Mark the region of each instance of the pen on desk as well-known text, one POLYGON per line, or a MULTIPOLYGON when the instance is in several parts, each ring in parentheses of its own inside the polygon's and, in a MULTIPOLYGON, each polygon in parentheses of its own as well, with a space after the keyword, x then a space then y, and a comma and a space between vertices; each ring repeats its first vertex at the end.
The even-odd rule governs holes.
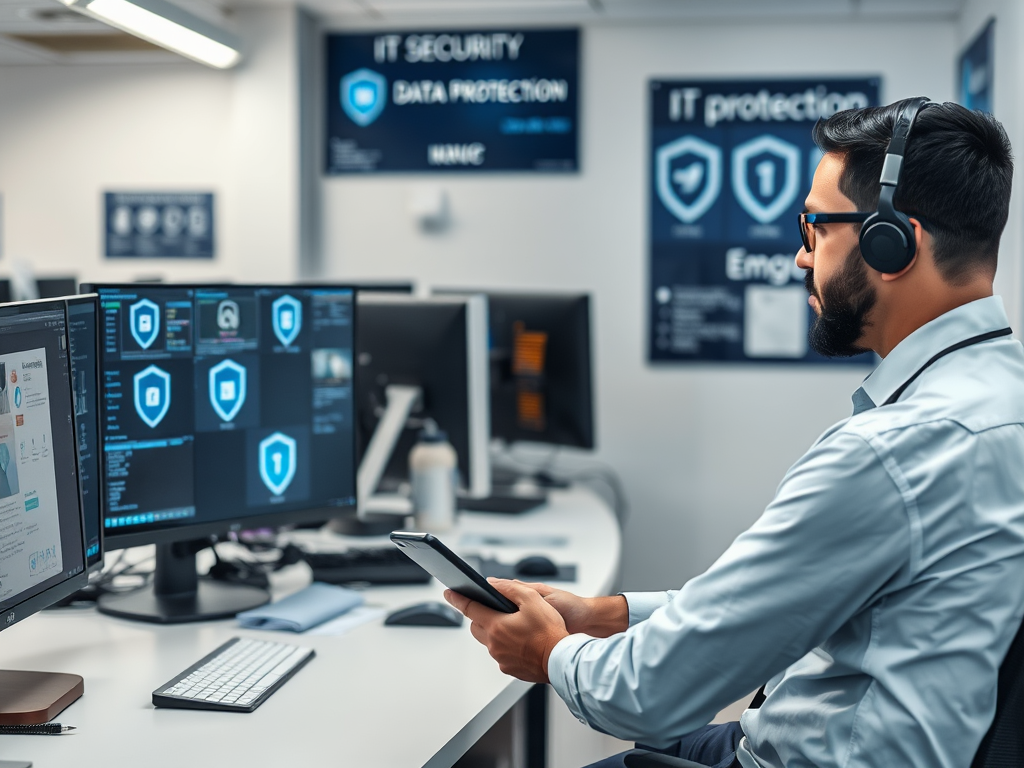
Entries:
POLYGON ((65 726, 58 723, 47 723, 49 724, 26 725, 0 725, 0 735, 11 735, 15 734, 32 735, 56 735, 75 730, 75 726, 65 726))

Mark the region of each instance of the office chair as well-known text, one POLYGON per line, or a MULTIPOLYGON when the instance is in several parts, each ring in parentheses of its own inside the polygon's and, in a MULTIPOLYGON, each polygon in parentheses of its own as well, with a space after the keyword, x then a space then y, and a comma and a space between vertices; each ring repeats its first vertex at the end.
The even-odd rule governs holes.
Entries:
MULTIPOLYGON (((998 677, 996 710, 992 724, 982 741, 969 768, 1020 768, 1024 763, 1024 624, 1018 631, 1000 668, 998 677)), ((696 763, 679 758, 651 752, 640 750, 626 756, 624 761, 627 768, 706 768, 696 763)), ((752 703, 751 708, 759 707, 764 698, 759 694, 752 703)))

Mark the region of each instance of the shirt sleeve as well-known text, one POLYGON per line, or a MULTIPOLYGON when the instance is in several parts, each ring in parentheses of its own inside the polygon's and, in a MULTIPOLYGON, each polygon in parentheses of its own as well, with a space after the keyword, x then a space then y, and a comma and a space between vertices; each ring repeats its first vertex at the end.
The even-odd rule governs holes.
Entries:
POLYGON ((677 590, 658 592, 639 592, 621 593, 627 602, 629 627, 648 619, 655 611, 671 602, 677 590))
POLYGON ((552 685, 579 720, 619 738, 663 748, 709 722, 720 709, 758 687, 816 647, 910 567, 911 533, 907 503, 891 471, 897 471, 893 462, 884 462, 865 438, 842 431, 818 443, 787 473, 772 503, 753 527, 741 534, 710 569, 674 593, 634 593, 627 595, 631 626, 627 631, 602 640, 576 634, 562 640, 549 656, 548 671, 552 685))

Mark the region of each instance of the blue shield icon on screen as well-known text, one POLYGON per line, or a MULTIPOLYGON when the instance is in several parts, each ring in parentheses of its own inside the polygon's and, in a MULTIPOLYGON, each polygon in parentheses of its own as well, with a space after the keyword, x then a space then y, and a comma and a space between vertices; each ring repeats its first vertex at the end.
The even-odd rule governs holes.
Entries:
POLYGON ((274 333, 284 346, 290 346, 297 337, 301 329, 302 319, 302 307, 301 302, 289 295, 285 295, 274 301, 272 305, 272 322, 274 333))
POLYGON ((148 349, 157 338, 160 328, 160 311, 158 305, 147 299, 142 299, 129 306, 129 325, 132 336, 143 350, 148 349))
POLYGON ((775 221, 793 205, 799 192, 801 177, 800 171, 801 153, 797 147, 772 135, 766 134, 736 147, 732 154, 732 183, 735 197, 744 210, 759 223, 767 224, 775 221))
POLYGON ((150 428, 155 428, 167 414, 171 399, 171 375, 155 365, 151 365, 134 376, 134 405, 139 416, 150 428))
POLYGON ((231 360, 225 360, 209 370, 209 394, 212 407, 220 418, 226 422, 232 421, 238 414, 246 399, 246 391, 247 371, 245 367, 231 360))
POLYGON ((280 432, 276 432, 259 443, 259 450, 260 476, 267 488, 276 496, 283 494, 290 484, 295 476, 297 460, 296 441, 292 438, 280 432))
POLYGON ((722 153, 720 148, 694 136, 686 136, 659 148, 656 153, 656 188, 660 202, 677 218, 688 225, 694 223, 707 212, 719 197, 722 180, 722 153))
POLYGON ((341 105, 345 113, 353 122, 362 127, 366 127, 375 121, 383 111, 387 98, 387 81, 385 77, 371 70, 363 68, 352 72, 342 78, 340 85, 340 97, 341 105))

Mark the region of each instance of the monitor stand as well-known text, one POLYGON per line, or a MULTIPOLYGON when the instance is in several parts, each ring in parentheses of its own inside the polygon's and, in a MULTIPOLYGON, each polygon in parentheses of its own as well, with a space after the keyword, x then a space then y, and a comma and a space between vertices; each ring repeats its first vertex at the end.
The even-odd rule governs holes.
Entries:
POLYGON ((381 516, 353 517, 346 517, 333 520, 328 524, 327 530, 338 535, 364 537, 376 537, 387 536, 394 531, 404 529, 406 516, 379 515, 381 516))
POLYGON ((413 514, 412 504, 408 497, 396 494, 383 495, 379 494, 366 500, 361 514, 334 519, 328 523, 327 530, 333 533, 350 536, 386 536, 397 530, 404 530, 407 518, 413 514))
POLYGON ((196 567, 196 553, 211 545, 208 539, 156 545, 156 561, 153 585, 127 594, 107 594, 98 599, 98 610, 102 613, 121 618, 163 624, 170 624, 231 618, 240 612, 261 606, 269 602, 270 596, 266 590, 254 587, 199 579, 196 567))
POLYGON ((84 682, 81 676, 72 674, 30 671, 0 670, 0 725, 36 725, 49 722, 84 693, 84 682))
POLYGON ((422 391, 420 387, 403 385, 388 385, 385 389, 387 404, 368 444, 357 473, 357 515, 353 517, 341 517, 327 523, 327 530, 337 534, 353 536, 385 536, 405 526, 405 518, 413 512, 407 498, 401 502, 402 509, 390 508, 387 502, 375 505, 374 495, 409 416, 422 400, 422 391))

